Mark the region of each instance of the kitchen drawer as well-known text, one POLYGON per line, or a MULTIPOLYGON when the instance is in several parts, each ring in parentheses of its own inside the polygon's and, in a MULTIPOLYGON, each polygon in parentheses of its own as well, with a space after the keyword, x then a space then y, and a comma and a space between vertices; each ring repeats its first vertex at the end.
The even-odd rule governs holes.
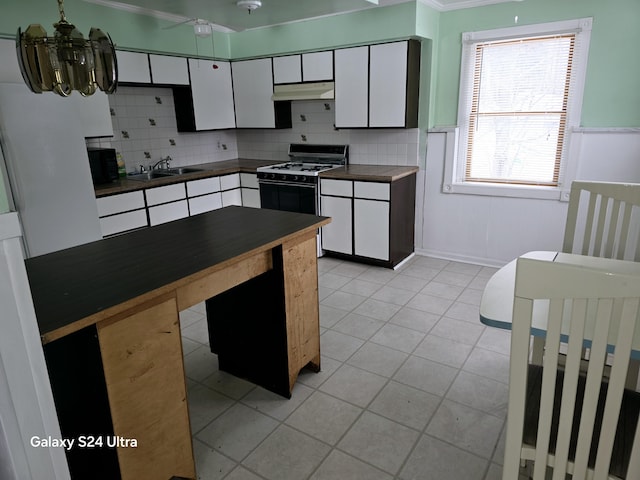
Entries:
POLYGON ((220 192, 210 194, 201 196, 194 198, 188 199, 190 215, 195 215, 206 212, 218 209, 222 207, 222 197, 220 192))
POLYGON ((183 218, 189 216, 187 200, 182 200, 177 202, 167 203, 149 208, 149 217, 150 225, 152 226, 183 218))
POLYGON ((186 182, 187 194, 190 198, 191 197, 218 192, 220 191, 220 177, 211 177, 203 179, 186 182))
POLYGON ((220 183, 222 191, 238 188, 240 187, 240 175, 237 173, 234 174, 224 175, 220 177, 220 183))
POLYGON ((147 205, 150 206, 174 201, 184 199, 186 198, 185 187, 185 183, 174 184, 160 187, 152 188, 145 190, 147 201, 147 205))
POLYGON ((97 198, 98 213, 100 217, 137 209, 145 207, 143 191, 136 191, 104 197, 97 198))
POLYGON ((148 226, 147 219, 146 210, 142 209, 111 216, 100 218, 100 224, 103 237, 131 230, 148 226))
POLYGON ((349 197, 353 197, 353 192, 352 181, 348 180, 320 179, 320 193, 323 195, 327 195, 349 197))
POLYGON ((259 188, 258 182, 257 179, 257 174, 247 173, 240 173, 240 183, 242 187, 253 188, 259 188))
POLYGON ((390 183, 365 182, 355 181, 354 184, 354 197, 359 198, 381 200, 390 201, 390 183))

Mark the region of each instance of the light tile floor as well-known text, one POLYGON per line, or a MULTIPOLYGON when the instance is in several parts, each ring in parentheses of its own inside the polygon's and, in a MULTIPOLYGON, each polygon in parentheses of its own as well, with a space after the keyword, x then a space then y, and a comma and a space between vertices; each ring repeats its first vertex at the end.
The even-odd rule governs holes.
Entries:
POLYGON ((216 356, 210 353, 203 304, 180 313, 192 428, 198 479, 252 480, 257 479, 282 480, 379 480, 500 480, 507 404, 509 332, 483 326, 479 321, 478 307, 484 285, 495 269, 417 256, 397 271, 326 258, 319 259, 319 282, 322 372, 302 371, 289 401, 250 383, 218 371, 216 356))

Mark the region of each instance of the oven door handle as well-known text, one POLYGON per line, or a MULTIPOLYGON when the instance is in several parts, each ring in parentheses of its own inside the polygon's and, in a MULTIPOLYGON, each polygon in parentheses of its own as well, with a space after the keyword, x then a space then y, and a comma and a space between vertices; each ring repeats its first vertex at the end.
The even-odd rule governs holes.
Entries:
POLYGON ((258 179, 258 184, 273 185, 282 185, 300 187, 315 189, 317 187, 316 183, 306 183, 290 182, 278 180, 274 180, 258 179))

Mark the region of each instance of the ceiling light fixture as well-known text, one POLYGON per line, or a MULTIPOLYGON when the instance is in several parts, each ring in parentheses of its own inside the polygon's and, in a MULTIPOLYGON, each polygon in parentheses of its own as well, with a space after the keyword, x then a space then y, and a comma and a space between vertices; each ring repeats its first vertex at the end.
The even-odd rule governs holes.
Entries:
POLYGON ((52 91, 64 97, 69 96, 75 89, 83 96, 92 95, 98 88, 109 94, 115 92, 117 85, 118 73, 115 49, 109 35, 96 28, 91 28, 88 40, 84 38, 74 25, 69 23, 64 15, 63 0, 57 0, 61 20, 53 25, 56 30, 51 38, 40 24, 30 24, 23 33, 19 27, 16 38, 16 45, 18 60, 24 81, 32 92, 37 93, 52 91))
POLYGON ((249 14, 254 10, 261 7, 262 5, 262 1, 260 0, 237 0, 237 6, 241 8, 247 9, 249 14))
POLYGON ((209 21, 200 19, 196 19, 194 23, 194 31, 196 36, 203 38, 209 37, 212 33, 212 27, 209 21))

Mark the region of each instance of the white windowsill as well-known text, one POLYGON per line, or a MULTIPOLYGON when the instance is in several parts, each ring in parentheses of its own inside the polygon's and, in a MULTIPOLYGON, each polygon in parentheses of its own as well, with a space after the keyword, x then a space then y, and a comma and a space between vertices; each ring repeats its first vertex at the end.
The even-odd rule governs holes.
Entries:
POLYGON ((534 199, 551 200, 561 200, 568 201, 568 193, 557 187, 517 185, 510 185, 486 183, 474 183, 467 182, 463 183, 451 183, 443 184, 442 193, 455 194, 466 194, 505 197, 534 199))

